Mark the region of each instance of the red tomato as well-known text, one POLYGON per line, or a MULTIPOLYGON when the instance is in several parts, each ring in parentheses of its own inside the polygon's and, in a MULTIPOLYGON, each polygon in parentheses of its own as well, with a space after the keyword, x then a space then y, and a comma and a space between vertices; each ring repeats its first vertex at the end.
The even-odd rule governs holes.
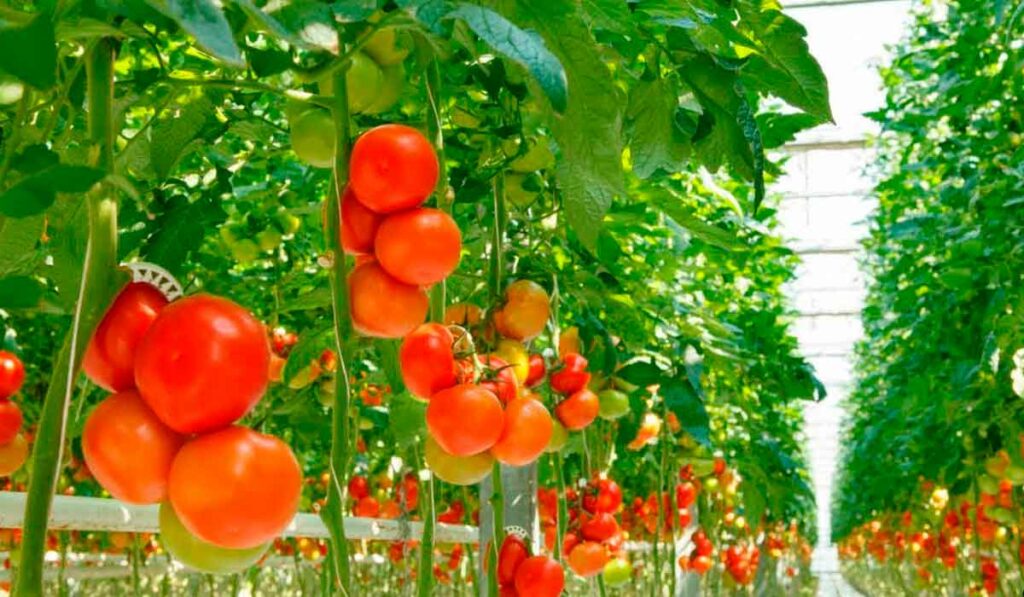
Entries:
POLYGON ((697 487, 690 481, 685 481, 677 485, 675 490, 677 506, 680 509, 686 509, 693 505, 696 499, 697 493, 697 487))
POLYGON ((523 562, 530 557, 530 551, 523 539, 515 534, 507 534, 500 548, 497 567, 497 575, 499 584, 503 586, 512 585, 515 581, 516 571, 523 562))
POLYGON ((135 388, 134 368, 137 351, 142 339, 163 308, 168 304, 168 300, 160 290, 148 283, 134 282, 126 285, 114 300, 96 329, 86 349, 82 366, 85 373, 94 383, 112 393, 135 388))
POLYGON ((381 508, 380 504, 377 499, 371 496, 366 496, 359 499, 353 509, 353 514, 358 517, 376 518, 379 516, 381 508))
POLYGON ((538 385, 543 381, 546 372, 546 366, 543 357, 539 354, 530 354, 528 364, 529 370, 525 384, 529 389, 538 385))
POLYGON ((9 398, 19 391, 25 379, 25 373, 23 364, 19 358, 14 354, 6 351, 0 351, 0 399, 4 399, 9 398))
POLYGON ((398 124, 387 124, 373 128, 359 137, 353 146, 350 161, 350 183, 356 195, 365 206, 378 213, 389 213, 420 206, 433 191, 439 177, 439 162, 430 141, 416 129, 398 124))
POLYGON ((484 369, 478 384, 494 393, 504 404, 510 402, 518 397, 518 381, 515 375, 514 367, 509 364, 504 360, 493 355, 479 357, 484 369))
POLYGON ((597 395, 589 389, 584 388, 568 397, 556 406, 555 412, 561 423, 569 430, 580 430, 591 424, 597 417, 599 410, 599 400, 597 395))
POLYGON ((578 575, 582 577, 590 577, 602 572, 605 565, 610 558, 604 545, 593 541, 583 541, 574 547, 570 553, 568 559, 569 567, 578 575))
POLYGON ((23 421, 22 413, 20 407, 15 403, 6 399, 0 399, 0 445, 5 445, 12 441, 21 429, 23 421))
POLYGON ((420 326, 403 340, 400 351, 400 359, 402 378, 408 390, 413 394, 421 398, 428 399, 437 392, 456 385, 456 365, 453 350, 454 339, 447 327, 436 323, 428 323, 420 326))
POLYGON ((491 391, 472 384, 462 384, 439 392, 432 397, 426 411, 427 426, 431 435, 442 449, 449 454, 457 456, 469 456, 489 450, 498 440, 503 430, 505 417, 500 401, 491 391))
POLYGON ((569 353, 564 358, 559 369, 552 373, 550 377, 550 385, 553 390, 564 395, 569 395, 584 389, 590 381, 591 375, 586 371, 588 363, 586 359, 577 353, 569 353))
POLYGON ((461 247, 461 234, 455 221, 443 211, 431 208, 415 208, 390 215, 380 224, 375 241, 375 254, 381 266, 390 274, 402 282, 415 285, 431 285, 443 280, 455 270, 459 262, 461 247))
POLYGON ((596 484, 598 490, 594 506, 594 512, 603 512, 614 513, 622 503, 622 493, 621 489, 617 483, 610 479, 599 479, 596 484))
POLYGON ((172 465, 169 484, 169 496, 174 509, 187 529, 201 539, 218 546, 239 549, 254 547, 275 538, 288 526, 298 509, 302 486, 302 472, 289 446, 277 438, 242 427, 234 426, 198 437, 182 447, 172 465))
POLYGON ((355 475, 348 481, 348 491, 350 496, 354 499, 359 500, 369 495, 369 485, 366 477, 359 475, 355 475))
POLYGON ((169 473, 175 457, 184 442, 184 438, 166 426, 146 404, 135 390, 128 390, 108 397, 95 408, 87 419, 82 436, 82 448, 86 465, 98 482, 113 496, 121 501, 136 504, 156 504, 167 498, 169 473))
POLYGON ((595 515, 581 526, 581 533, 585 539, 593 541, 603 542, 609 539, 619 531, 619 525, 612 514, 606 512, 602 512, 595 515))
POLYGON ((135 366, 135 376, 139 393, 162 421, 179 433, 202 433, 223 428, 245 415, 262 397, 267 387, 271 353, 263 325, 244 308, 225 298, 200 294, 181 299, 163 309, 140 343, 135 366))
POLYGON ((708 556, 704 555, 700 555, 691 559, 689 568, 702 575, 708 571, 713 565, 713 560, 708 556))
POLYGON ((359 332, 367 336, 387 338, 400 338, 411 332, 426 319, 429 306, 429 300, 427 294, 421 287, 405 284, 389 275, 375 262, 366 262, 356 267, 348 276, 348 283, 350 295, 350 311, 354 328, 359 332))
POLYGON ((494 323, 499 333, 504 337, 524 341, 531 339, 542 332, 550 316, 550 305, 548 296, 543 287, 536 283, 528 280, 519 280, 509 285, 505 294, 505 304, 494 314, 494 323))
POLYGON ((528 558, 519 565, 515 577, 515 590, 521 597, 558 597, 563 591, 565 582, 564 577, 564 571, 561 565, 550 557, 541 555, 528 558))
POLYGON ((383 217, 368 208, 359 201, 349 186, 347 186, 340 202, 340 243, 345 253, 352 255, 371 254, 374 249, 374 241, 383 217))
POLYGON ((491 448, 491 452, 498 461, 511 466, 525 466, 538 458, 547 446, 553 432, 553 421, 548 411, 540 401, 530 397, 513 399, 506 405, 503 431, 496 444, 491 448))
POLYGON ((567 557, 580 542, 580 537, 575 533, 571 532, 567 532, 563 535, 562 544, 563 556, 567 557))

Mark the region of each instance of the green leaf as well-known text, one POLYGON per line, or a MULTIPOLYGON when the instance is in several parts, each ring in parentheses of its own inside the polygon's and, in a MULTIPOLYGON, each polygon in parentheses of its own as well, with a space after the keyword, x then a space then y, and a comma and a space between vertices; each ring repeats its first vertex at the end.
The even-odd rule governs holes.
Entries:
POLYGON ((393 396, 390 401, 390 431, 397 445, 404 447, 412 444, 422 437, 425 432, 425 421, 426 405, 422 402, 413 398, 408 392, 402 392, 393 396))
POLYGON ((533 76, 545 93, 556 111, 560 113, 565 111, 568 100, 567 80, 565 71, 560 61, 545 45, 544 41, 537 33, 522 30, 499 14, 480 6, 462 4, 448 14, 448 18, 459 18, 465 21, 476 34, 502 55, 523 65, 533 76))
POLYGON ((43 90, 50 88, 56 83, 57 65, 57 47, 52 15, 45 13, 36 15, 25 27, 0 29, 0 69, 20 79, 30 86, 43 90))
POLYGON ((675 414, 684 430, 700 443, 706 446, 710 446, 710 420, 704 404, 688 381, 677 381, 662 386, 660 390, 664 397, 666 406, 675 414))
POLYGON ((604 217, 614 198, 625 194, 622 166, 621 101, 599 47, 591 33, 584 25, 579 7, 573 3, 544 0, 521 0, 503 3, 503 13, 521 26, 527 26, 538 32, 565 69, 570 92, 564 116, 551 118, 551 128, 561 154, 556 164, 555 172, 568 222, 584 246, 594 251, 604 217))
POLYGON ((250 0, 236 0, 240 7, 265 30, 295 46, 311 50, 323 50, 337 55, 339 51, 339 39, 330 5, 312 0, 294 0, 283 5, 277 5, 273 11, 265 12, 258 7, 250 0))
POLYGON ((36 255, 36 248, 44 229, 46 216, 40 215, 30 217, 16 219, 0 217, 0 275, 8 274, 14 272, 20 272, 32 262, 32 258, 36 255))
POLYGON ((24 178, 0 195, 0 214, 16 218, 25 217, 41 213, 52 205, 58 193, 79 193, 87 191, 104 177, 104 173, 100 170, 83 166, 60 165, 59 164, 41 170, 24 178))
POLYGON ((635 361, 628 364, 615 373, 616 376, 634 385, 644 387, 661 383, 664 374, 663 370, 652 362, 648 361, 635 361))
POLYGON ((224 14, 221 4, 216 0, 146 0, 150 5, 175 21, 187 32, 193 36, 199 44, 210 53, 231 66, 242 67, 244 62, 230 26, 224 14))
POLYGON ((691 210, 682 204, 681 198, 670 196, 667 200, 658 202, 658 206, 663 212, 680 226, 699 240, 710 245, 729 251, 741 250, 745 248, 744 242, 734 233, 704 221, 691 210))
POLYGON ((51 243, 52 259, 53 267, 45 274, 56 284, 57 290, 56 300, 59 306, 68 311, 72 310, 77 302, 88 233, 88 222, 86 201, 82 199, 75 201, 63 201, 54 205, 47 213, 50 234, 53 239, 51 243))
POLYGON ((300 334, 298 343, 291 349, 282 374, 282 381, 288 385, 296 375, 305 369, 314 361, 318 360, 323 351, 329 348, 334 349, 334 334, 333 327, 328 326, 317 329, 308 330, 300 334))
POLYGON ((626 0, 583 0, 582 5, 586 20, 592 28, 624 35, 633 31, 630 9, 626 0))
POLYGON ((796 21, 782 12, 775 0, 739 0, 736 6, 741 18, 741 24, 749 28, 755 39, 756 53, 751 55, 741 71, 744 78, 751 82, 754 88, 763 89, 823 121, 832 121, 827 81, 820 66, 810 53, 805 39, 806 29, 796 21))
POLYGON ((34 278, 26 276, 9 276, 0 278, 0 308, 8 309, 32 308, 37 306, 42 296, 43 290, 42 284, 34 278))
POLYGON ((794 140, 797 134, 801 131, 816 126, 820 121, 817 117, 804 113, 789 114, 771 113, 764 113, 757 116, 758 125, 762 135, 762 139, 765 149, 771 149, 779 147, 794 140))
POLYGON ((675 114, 678 103, 678 93, 669 82, 663 79, 657 79, 652 81, 641 81, 631 91, 626 116, 628 128, 628 140, 634 173, 641 178, 647 178, 659 171, 673 173, 684 169, 684 160, 688 157, 689 147, 676 136, 675 114))
POLYGON ((187 258, 201 246, 207 231, 215 228, 227 219, 227 214, 218 200, 210 196, 204 196, 191 203, 185 196, 175 196, 169 200, 165 211, 157 217, 153 225, 155 231, 142 245, 140 253, 145 260, 162 266, 175 275, 184 275, 187 258))
POLYGON ((208 118, 213 115, 214 107, 211 101, 203 95, 176 110, 169 111, 154 124, 150 140, 150 157, 152 166, 159 178, 166 178, 183 155, 192 149, 191 142, 197 138, 208 118))

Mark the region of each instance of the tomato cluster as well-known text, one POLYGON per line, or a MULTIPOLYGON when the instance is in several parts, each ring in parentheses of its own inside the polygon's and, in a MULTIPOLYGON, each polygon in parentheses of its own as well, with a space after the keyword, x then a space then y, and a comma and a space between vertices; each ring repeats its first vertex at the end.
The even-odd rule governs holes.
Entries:
POLYGON ((161 504, 161 534, 169 552, 187 565, 212 572, 234 571, 246 567, 266 551, 269 542, 283 531, 298 509, 301 487, 301 470, 290 448, 281 440, 235 424, 261 400, 268 383, 270 349, 264 326, 245 309, 225 298, 200 293, 168 304, 156 287, 133 281, 113 301, 86 348, 85 372, 94 382, 112 393, 89 414, 81 439, 85 461, 97 481, 115 498, 134 504, 161 504))
POLYGON ((19 469, 28 457, 28 442, 22 431, 23 417, 20 407, 10 399, 20 390, 25 378, 24 365, 17 355, 6 351, 0 351, 0 476, 9 476, 19 469))
POLYGON ((552 558, 542 555, 531 556, 530 549, 521 536, 514 534, 507 534, 500 547, 497 565, 497 578, 503 597, 558 597, 564 589, 565 580, 562 566, 552 558))
POLYGON ((382 477, 375 491, 371 491, 370 481, 363 475, 353 475, 350 479, 348 485, 348 494, 352 501, 352 512, 354 516, 371 518, 392 519, 399 518, 403 512, 415 512, 418 506, 419 490, 419 479, 415 473, 409 472, 396 485, 388 478, 382 477), (388 489, 393 490, 393 496, 388 496, 388 489))

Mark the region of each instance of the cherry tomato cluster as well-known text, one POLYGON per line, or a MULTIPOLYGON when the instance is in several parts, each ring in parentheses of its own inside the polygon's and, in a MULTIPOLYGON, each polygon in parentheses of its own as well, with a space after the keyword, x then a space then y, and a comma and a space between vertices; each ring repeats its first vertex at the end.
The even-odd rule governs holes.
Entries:
POLYGON ((616 516, 621 509, 623 497, 621 489, 615 481, 605 478, 597 478, 590 482, 578 492, 574 491, 568 492, 567 499, 570 503, 567 532, 563 538, 563 552, 567 555, 570 568, 580 577, 591 577, 605 571, 610 563, 613 567, 621 566, 615 560, 622 559, 621 550, 625 538, 616 516))
POLYGON ((563 568, 556 560, 544 555, 531 556, 529 547, 519 535, 511 533, 505 536, 499 551, 497 566, 497 578, 503 597, 558 597, 563 592, 565 581, 563 568))
POLYGON ((341 246, 346 253, 360 256, 355 268, 349 275, 350 311, 354 328, 364 335, 385 338, 400 338, 410 333, 426 319, 429 303, 426 288, 442 281, 455 270, 460 260, 461 234, 453 218, 442 210, 422 206, 437 184, 439 173, 438 159, 430 142, 417 130, 400 124, 387 124, 371 129, 359 137, 352 148, 349 183, 340 200, 341 246))
POLYGON ((553 370, 549 377, 549 386, 564 398, 555 407, 556 415, 563 426, 570 431, 584 430, 598 417, 600 410, 600 401, 597 395, 586 386, 590 383, 591 374, 587 371, 588 361, 578 353, 568 353, 563 358, 559 366, 553 370))
POLYGON ((354 516, 371 518, 392 519, 398 518, 404 513, 415 512, 418 506, 419 490, 419 479, 415 473, 409 472, 396 485, 388 479, 384 482, 379 483, 376 491, 371 494, 371 487, 367 478, 362 475, 353 475, 350 479, 348 485, 348 495, 353 501, 352 511, 354 516), (393 489, 393 495, 389 497, 387 491, 393 489))
POLYGON ((113 393, 89 414, 81 440, 85 461, 97 481, 115 498, 134 504, 162 503, 160 514, 161 535, 168 552, 194 568, 222 572, 244 568, 264 554, 271 540, 283 531, 298 509, 303 475, 294 454, 284 441, 235 424, 259 402, 267 387, 271 351, 263 325, 245 309, 227 299, 201 293, 169 303, 156 287, 134 281, 120 291, 101 321, 86 350, 84 371, 96 384, 113 393))
POLYGON ((0 350, 0 476, 9 476, 19 469, 28 457, 28 441, 22 431, 23 417, 20 407, 10 399, 20 390, 25 378, 24 364, 14 353, 0 350))
POLYGON ((693 547, 688 555, 686 554, 680 556, 678 563, 685 570, 692 571, 702 575, 706 573, 714 564, 712 557, 714 550, 714 546, 703 530, 699 529, 692 534, 691 539, 693 547))

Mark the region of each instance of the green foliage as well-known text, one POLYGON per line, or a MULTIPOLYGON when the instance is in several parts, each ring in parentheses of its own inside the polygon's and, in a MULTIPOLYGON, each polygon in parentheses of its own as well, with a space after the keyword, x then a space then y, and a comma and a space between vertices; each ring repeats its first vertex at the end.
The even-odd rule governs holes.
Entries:
POLYGON ((903 512, 919 500, 922 479, 950 488, 951 495, 971 493, 981 473, 981 462, 1002 448, 1019 464, 1022 401, 1014 389, 1015 355, 1022 346, 1021 219, 1018 202, 1024 188, 1022 134, 1024 127, 1021 61, 1024 57, 1018 43, 1024 24, 995 8, 1004 4, 964 0, 950 3, 948 17, 940 18, 922 8, 907 39, 898 47, 893 62, 881 70, 887 89, 886 105, 873 116, 882 124, 878 167, 883 176, 874 191, 879 203, 866 244, 871 285, 863 315, 866 338, 857 350, 857 385, 848 403, 850 417, 834 519, 834 535, 839 538, 878 514, 903 512))

